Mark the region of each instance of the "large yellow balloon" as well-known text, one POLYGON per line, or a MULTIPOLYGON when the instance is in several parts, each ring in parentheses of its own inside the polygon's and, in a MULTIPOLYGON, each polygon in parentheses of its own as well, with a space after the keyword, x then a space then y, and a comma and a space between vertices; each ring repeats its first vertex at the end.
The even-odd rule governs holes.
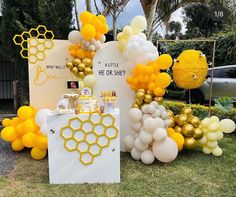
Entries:
POLYGON ((163 89, 169 86, 171 82, 171 78, 169 74, 164 72, 163 72, 159 74, 158 74, 156 78, 156 83, 157 87, 163 88, 163 89))
POLYGON ((23 120, 29 119, 29 118, 33 117, 34 113, 32 109, 30 108, 32 107, 27 106, 23 106, 19 108, 17 112, 18 117, 22 119, 23 120))
POLYGON ((168 136, 175 141, 177 145, 178 149, 178 151, 181 151, 183 148, 184 142, 184 138, 180 133, 176 132, 172 133, 168 136))
POLYGON ((11 146, 14 151, 20 151, 24 149, 24 145, 22 143, 21 139, 19 138, 17 139, 11 143, 11 146))
POLYGON ((7 126, 9 127, 5 127, 1 132, 1 138, 6 141, 11 142, 17 139, 18 136, 16 130, 15 132, 15 128, 11 126, 7 126))
POLYGON ((206 77, 208 70, 208 66, 205 55, 202 55, 201 51, 193 50, 184 50, 177 59, 173 66, 173 78, 177 86, 181 88, 188 89, 194 89, 200 87, 204 81, 206 77))
POLYGON ((47 137, 43 135, 41 135, 37 137, 37 147, 39 147, 41 149, 47 149, 48 148, 48 144, 47 137))
POLYGON ((81 30, 81 34, 83 39, 90 41, 91 39, 95 38, 96 34, 96 30, 94 26, 90 24, 87 24, 83 26, 81 30))
POLYGON ((31 157, 36 160, 40 160, 44 158, 46 156, 47 152, 45 149, 41 149, 37 147, 33 147, 31 151, 31 157))
POLYGON ((20 118, 16 117, 14 117, 11 121, 11 126, 15 127, 22 122, 20 118))
POLYGON ((12 126, 11 123, 12 123, 11 120, 12 119, 6 118, 4 120, 3 118, 2 124, 4 127, 11 126, 12 126))
POLYGON ((107 24, 103 24, 101 27, 101 31, 99 31, 103 34, 106 34, 109 30, 109 26, 107 24))
POLYGON ((106 18, 102 15, 98 15, 97 18, 98 19, 103 23, 106 23, 106 18))
POLYGON ((162 69, 167 69, 171 66, 173 61, 171 56, 168 54, 164 54, 160 55, 157 59, 157 61, 156 61, 159 68, 162 69))
POLYGON ((102 31, 102 27, 103 23, 98 19, 94 19, 92 22, 92 24, 96 30, 97 32, 101 32, 102 31))
POLYGON ((80 20, 83 25, 87 24, 92 22, 93 18, 93 16, 90 12, 86 11, 85 11, 81 13, 80 16, 80 20))
POLYGON ((35 133, 31 132, 24 134, 22 138, 22 144, 26 147, 31 148, 36 145, 37 139, 37 135, 35 133))
POLYGON ((159 97, 163 96, 165 94, 165 90, 161 88, 158 87, 154 89, 154 94, 159 97))

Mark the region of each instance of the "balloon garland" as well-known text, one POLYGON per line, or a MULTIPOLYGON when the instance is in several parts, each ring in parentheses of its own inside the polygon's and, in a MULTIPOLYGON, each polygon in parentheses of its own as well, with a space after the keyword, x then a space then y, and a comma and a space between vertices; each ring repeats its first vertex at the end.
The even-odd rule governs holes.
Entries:
MULTIPOLYGON (((41 111, 37 112, 37 111, 34 107, 30 106, 23 106, 18 109, 17 113, 17 117, 11 118, 13 119, 6 118, 2 121, 2 125, 4 126, 3 130, 1 132, 1 137, 4 141, 11 142, 11 146, 13 150, 18 152, 22 150, 26 147, 27 148, 32 148, 31 151, 31 157, 36 160, 40 160, 44 158, 46 156, 48 144, 47 143, 47 137, 41 126, 41 130, 37 124, 37 117, 40 112, 41 111)), ((44 118, 46 119, 46 115, 44 118)), ((41 122, 44 123, 46 122, 41 122)))
POLYGON ((71 31, 68 36, 68 40, 69 40, 71 44, 68 48, 70 54, 73 60, 67 62, 66 67, 77 77, 84 80, 84 77, 93 73, 92 59, 96 52, 96 51, 100 49, 102 45, 105 41, 105 35, 109 29, 106 23, 106 18, 102 15, 97 16, 89 12, 85 11, 80 14, 80 21, 82 25, 80 32, 76 30, 71 31))

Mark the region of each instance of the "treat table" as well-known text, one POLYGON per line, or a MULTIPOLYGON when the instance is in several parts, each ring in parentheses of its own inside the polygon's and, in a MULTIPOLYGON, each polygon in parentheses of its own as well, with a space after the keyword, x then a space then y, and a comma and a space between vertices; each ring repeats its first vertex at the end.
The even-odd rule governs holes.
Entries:
POLYGON ((88 114, 78 114, 56 115, 49 115, 47 118, 48 142, 49 172, 49 179, 51 184, 88 183, 115 183, 120 182, 120 126, 119 109, 115 109, 113 113, 108 113, 100 114, 96 113, 88 114))

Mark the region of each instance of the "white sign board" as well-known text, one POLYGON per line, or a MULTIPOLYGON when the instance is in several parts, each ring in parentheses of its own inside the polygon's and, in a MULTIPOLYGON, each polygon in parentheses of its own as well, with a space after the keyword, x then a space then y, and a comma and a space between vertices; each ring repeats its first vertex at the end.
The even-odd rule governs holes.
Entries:
MULTIPOLYGON (((102 129, 99 132, 99 126, 103 126, 101 124, 97 123, 91 131, 89 128, 83 128, 87 123, 83 122, 81 127, 74 119, 79 118, 82 120, 88 118, 89 114, 82 114, 76 115, 72 114, 66 115, 51 115, 47 117, 48 139, 49 171, 49 179, 51 184, 64 184, 87 183, 120 183, 120 148, 119 131, 120 133, 119 124, 119 113, 117 110, 116 113, 111 114, 115 120, 113 124, 117 129, 116 137, 110 139, 109 143, 103 139, 105 134, 97 135, 102 129), (95 145, 98 144, 105 147, 101 148, 95 145), (92 162, 85 165, 83 162, 92 162), (95 136, 95 139, 90 136, 95 136), (90 155, 93 157, 86 157, 90 155)), ((95 123, 99 118, 97 114, 93 114, 92 118, 95 123)), ((108 132, 107 128, 105 132, 108 132)))
MULTIPOLYGON (((121 118, 120 116, 121 126, 121 151, 125 151, 123 140, 125 136, 131 132, 131 122, 128 117, 128 113, 131 106, 134 100, 134 96, 132 91, 129 86, 126 82, 127 77, 130 75, 130 71, 128 67, 128 62, 121 52, 117 46, 117 42, 113 41, 114 42, 109 42, 104 44, 103 48, 98 51, 95 56, 93 60, 93 68, 94 74, 96 78, 96 84, 94 88, 94 93, 96 96, 100 95, 100 92, 104 90, 115 90, 118 96, 117 105, 120 110, 121 118)), ((101 99, 100 102, 101 104, 101 99)))

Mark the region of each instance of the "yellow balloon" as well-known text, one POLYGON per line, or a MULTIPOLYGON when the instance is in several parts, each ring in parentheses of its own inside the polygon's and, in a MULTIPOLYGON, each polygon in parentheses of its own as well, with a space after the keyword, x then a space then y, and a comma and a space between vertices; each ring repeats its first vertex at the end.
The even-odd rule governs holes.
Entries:
POLYGON ((101 32, 102 31, 102 27, 103 23, 98 19, 94 19, 91 24, 93 25, 97 32, 101 32))
POLYGON ((123 38, 124 37, 122 32, 121 32, 117 34, 117 40, 118 42, 122 40, 123 38))
POLYGON ((109 26, 107 24, 103 24, 101 27, 101 31, 99 31, 103 34, 106 34, 109 30, 109 26))
POLYGON ((176 133, 174 129, 172 128, 168 128, 167 131, 168 136, 172 135, 170 134, 176 133))
POLYGON ((17 139, 18 135, 17 134, 14 127, 10 126, 6 127, 1 131, 1 138, 6 141, 11 142, 17 139))
POLYGON ((90 12, 86 11, 85 11, 81 13, 80 16, 80 20, 83 25, 87 24, 92 22, 93 18, 93 16, 90 12))
POLYGON ((31 132, 24 134, 22 138, 22 144, 26 147, 31 148, 36 145, 37 139, 37 135, 35 133, 31 132))
POLYGON ((128 38, 133 35, 133 31, 131 27, 127 25, 127 27, 126 25, 123 29, 123 35, 128 38))
POLYGON ((15 127, 22 122, 20 118, 16 117, 14 117, 11 121, 11 126, 14 126, 15 127))
POLYGON ((22 143, 20 138, 19 138, 15 140, 11 143, 12 150, 13 149, 15 151, 20 151, 24 149, 24 145, 22 143))
POLYGON ((172 133, 168 136, 175 141, 177 145, 178 149, 178 151, 181 151, 183 148, 184 142, 184 138, 180 133, 176 132, 172 133))
POLYGON ((39 147, 41 149, 47 149, 48 148, 48 144, 47 137, 43 135, 41 135, 37 137, 37 147, 39 147))
POLYGON ((4 127, 11 126, 12 126, 11 123, 12 125, 11 119, 7 118, 5 118, 4 120, 3 118, 2 124, 4 127))
POLYGON ((106 23, 106 18, 102 15, 98 15, 97 18, 98 19, 103 23, 106 23))
POLYGON ((94 38, 95 38, 96 34, 96 30, 94 26, 90 24, 87 24, 83 26, 81 30, 81 34, 83 39, 88 40, 88 41, 94 38))
POLYGON ((27 119, 29 120, 25 120, 22 124, 22 128, 24 133, 32 132, 36 132, 38 129, 38 127, 33 119, 27 119))
POLYGON ((171 56, 168 54, 164 54, 160 55, 157 59, 157 61, 156 61, 159 68, 162 69, 166 69, 170 68, 170 65, 171 67, 173 61, 171 56))
POLYGON ((31 151, 31 157, 36 160, 40 160, 44 158, 46 156, 47 152, 45 149, 41 149, 37 147, 33 147, 31 151))
POLYGON ((29 119, 29 118, 33 117, 34 114, 32 109, 30 108, 32 107, 27 106, 23 106, 19 108, 17 112, 18 117, 22 119, 23 120, 29 119))
POLYGON ((20 136, 21 136, 25 133, 23 128, 23 124, 21 124, 23 123, 19 124, 15 127, 16 133, 20 136))
POLYGON ((154 94, 159 97, 163 96, 165 94, 165 90, 161 88, 158 87, 154 89, 154 94))
POLYGON ((156 78, 156 85, 159 87, 164 89, 165 88, 169 86, 171 82, 171 78, 169 74, 164 72, 163 72, 159 74, 158 74, 156 78))

